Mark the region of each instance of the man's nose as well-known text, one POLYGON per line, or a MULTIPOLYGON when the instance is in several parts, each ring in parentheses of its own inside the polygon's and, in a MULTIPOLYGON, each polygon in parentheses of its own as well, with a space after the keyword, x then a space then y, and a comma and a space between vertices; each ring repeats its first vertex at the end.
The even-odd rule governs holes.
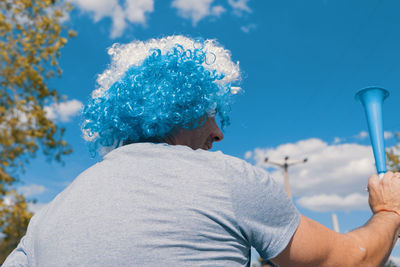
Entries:
POLYGON ((214 142, 218 142, 222 140, 223 140, 224 136, 220 129, 218 127, 218 133, 217 133, 213 136, 213 140, 214 142))
POLYGON ((218 142, 223 140, 224 136, 222 132, 218 126, 215 121, 215 118, 213 121, 213 126, 212 139, 214 142, 218 142))

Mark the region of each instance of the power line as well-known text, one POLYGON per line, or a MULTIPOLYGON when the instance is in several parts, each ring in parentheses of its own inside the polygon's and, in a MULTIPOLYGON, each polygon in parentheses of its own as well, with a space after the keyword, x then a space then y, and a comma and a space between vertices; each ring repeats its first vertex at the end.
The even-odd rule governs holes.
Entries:
POLYGON ((283 169, 284 176, 284 180, 285 188, 287 194, 290 199, 292 199, 292 196, 289 181, 288 170, 289 166, 292 166, 301 163, 305 163, 309 160, 306 158, 302 159, 304 160, 299 160, 288 162, 289 156, 286 156, 283 163, 272 161, 267 157, 265 158, 264 162, 275 165, 283 169))

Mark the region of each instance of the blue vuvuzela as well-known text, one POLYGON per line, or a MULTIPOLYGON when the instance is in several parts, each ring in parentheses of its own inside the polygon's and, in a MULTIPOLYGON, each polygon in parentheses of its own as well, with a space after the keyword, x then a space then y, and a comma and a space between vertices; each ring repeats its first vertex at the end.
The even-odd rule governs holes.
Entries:
POLYGON ((382 113, 382 105, 384 100, 389 96, 389 92, 384 89, 376 87, 371 87, 360 90, 356 95, 356 99, 360 100, 363 105, 366 114, 371 142, 375 159, 376 168, 378 174, 384 174, 386 171, 386 159, 385 148, 384 135, 382 113))

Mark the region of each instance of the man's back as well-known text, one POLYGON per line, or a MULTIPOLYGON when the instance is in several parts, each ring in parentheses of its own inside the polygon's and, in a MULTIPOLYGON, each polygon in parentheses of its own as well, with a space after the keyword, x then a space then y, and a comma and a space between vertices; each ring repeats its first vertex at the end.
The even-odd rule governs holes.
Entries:
POLYGON ((125 146, 109 153, 102 161, 84 172, 63 192, 34 218, 23 242, 29 260, 32 265, 48 266, 139 265, 204 265, 217 266, 248 265, 250 256, 250 246, 256 247, 264 257, 274 257, 285 248, 298 224, 299 216, 282 191, 264 172, 238 159, 224 155, 220 152, 194 151, 186 146, 171 146, 164 144, 141 143, 125 146), (269 213, 275 216, 264 216, 269 213))

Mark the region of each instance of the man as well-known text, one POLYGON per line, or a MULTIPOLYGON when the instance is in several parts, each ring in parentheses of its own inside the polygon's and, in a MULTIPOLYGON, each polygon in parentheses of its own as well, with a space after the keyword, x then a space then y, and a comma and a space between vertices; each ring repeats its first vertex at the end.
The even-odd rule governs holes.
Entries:
POLYGON ((194 40, 180 35, 144 42, 136 42, 126 45, 115 45, 109 50, 112 60, 110 67, 98 79, 99 86, 83 111, 83 131, 93 153, 110 151, 102 161, 79 175, 69 187, 32 218, 25 236, 3 266, 152 266, 156 265, 171 266, 250 266, 250 246, 254 246, 264 259, 270 259, 280 266, 377 266, 385 263, 397 239, 400 223, 400 173, 387 173, 381 181, 375 174, 369 180, 370 205, 374 215, 365 226, 346 234, 338 234, 312 220, 300 215, 283 191, 265 171, 236 158, 207 150, 224 137, 215 120, 218 116, 223 127, 229 123, 228 114, 233 90, 232 86, 240 77, 238 64, 231 61, 229 52, 212 40, 194 40))

